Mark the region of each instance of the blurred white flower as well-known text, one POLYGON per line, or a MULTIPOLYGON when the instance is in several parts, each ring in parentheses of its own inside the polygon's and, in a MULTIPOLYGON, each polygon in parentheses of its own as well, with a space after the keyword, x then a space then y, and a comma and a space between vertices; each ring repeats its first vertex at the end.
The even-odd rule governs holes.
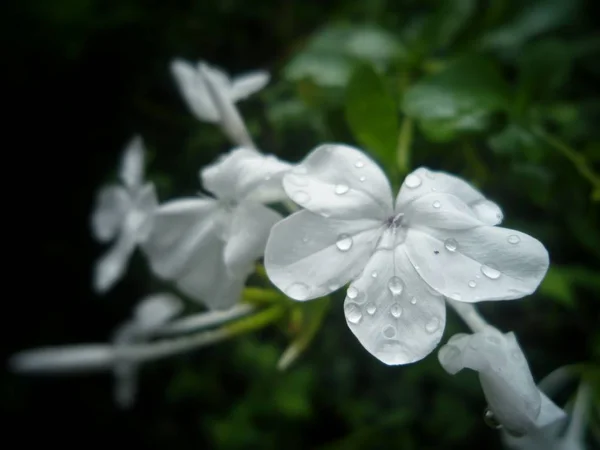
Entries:
POLYGON ((95 290, 100 293, 104 293, 114 285, 124 274, 128 261, 136 246, 147 238, 152 225, 152 214, 158 204, 154 184, 143 182, 144 162, 144 149, 142 139, 138 136, 130 141, 125 150, 122 158, 119 175, 122 184, 116 184, 103 187, 98 193, 95 209, 91 218, 92 231, 95 238, 101 242, 115 241, 109 251, 101 257, 95 266, 93 284, 95 290))
POLYGON ((523 436, 564 420, 566 414, 550 400, 535 384, 526 359, 512 332, 504 334, 490 326, 474 334, 456 334, 439 350, 438 357, 441 364, 448 373, 455 374, 464 368, 468 368, 478 372, 481 385, 488 403, 488 415, 505 431, 517 436, 523 436))
POLYGON ((495 227, 502 219, 501 209, 463 180, 444 173, 419 168, 407 176, 394 203, 389 182, 379 167, 363 152, 348 146, 331 144, 318 147, 283 179, 283 185, 290 198, 306 209, 289 216, 273 227, 265 252, 265 266, 270 280, 294 300, 308 300, 326 295, 352 280, 345 299, 344 311, 349 327, 366 349, 383 362, 390 365, 410 363, 421 359, 433 350, 441 338, 445 323, 444 296, 465 302, 516 299, 531 293, 537 288, 548 267, 548 255, 543 245, 532 237, 517 231, 495 227))
POLYGON ((282 175, 292 166, 272 156, 265 156, 251 149, 237 148, 200 172, 204 188, 214 194, 215 198, 207 197, 176 199, 161 205, 156 212, 152 232, 143 247, 154 273, 163 278, 173 280, 182 291, 192 298, 200 301, 212 309, 227 309, 238 301, 246 279, 252 270, 254 262, 263 255, 266 241, 272 225, 281 219, 281 215, 263 204, 287 199, 281 184, 282 175))
POLYGON ((115 399, 118 405, 124 408, 131 406, 135 398, 137 387, 137 373, 139 362, 131 359, 128 354, 124 354, 122 350, 131 345, 145 342, 149 337, 182 311, 183 305, 179 299, 169 294, 163 293, 149 296, 142 300, 135 309, 133 318, 118 328, 111 344, 85 344, 61 347, 51 347, 35 349, 22 352, 13 356, 10 361, 11 369, 16 372, 25 373, 64 374, 73 374, 103 370, 113 370, 115 377, 115 399))
POLYGON ((235 103, 262 89, 269 82, 269 73, 262 71, 257 71, 236 77, 232 79, 223 71, 202 61, 198 62, 195 66, 177 58, 171 64, 171 71, 177 82, 180 91, 185 101, 192 112, 199 120, 220 124, 223 130, 236 146, 254 147, 252 141, 236 108, 235 103))

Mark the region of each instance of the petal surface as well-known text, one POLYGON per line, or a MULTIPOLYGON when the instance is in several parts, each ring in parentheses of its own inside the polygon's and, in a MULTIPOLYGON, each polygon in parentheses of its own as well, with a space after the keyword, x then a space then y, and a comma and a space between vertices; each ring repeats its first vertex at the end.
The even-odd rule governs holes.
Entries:
POLYGON ((234 78, 231 87, 230 95, 232 100, 235 102, 246 98, 252 94, 261 90, 267 85, 270 79, 269 73, 265 71, 255 71, 234 78))
POLYGON ((406 255, 404 246, 400 245, 395 248, 380 248, 372 255, 360 277, 353 281, 348 289, 344 305, 344 312, 348 326, 364 347, 374 356, 387 365, 407 364, 420 360, 432 352, 442 337, 445 323, 445 306, 443 297, 432 292, 419 276, 406 255))
POLYGON ((428 230, 432 228, 443 230, 462 230, 474 228, 483 225, 470 207, 457 197, 449 194, 429 193, 414 200, 403 209, 404 214, 402 224, 414 229, 423 229, 428 230))
POLYGON ((130 232, 135 233, 137 242, 142 243, 148 238, 152 230, 154 219, 154 214, 158 208, 158 199, 156 193, 155 187, 153 183, 148 183, 137 190, 134 200, 134 207, 127 215, 125 222, 125 229, 130 232))
POLYGON ((339 220, 327 219, 307 211, 299 211, 287 217, 273 226, 265 249, 265 267, 270 280, 287 295, 296 300, 309 300, 325 295, 339 288, 362 271, 382 232, 382 227, 379 222, 367 220, 339 220))
POLYGON ((323 216, 338 219, 359 219, 366 218, 384 221, 393 214, 393 204, 390 185, 385 175, 378 165, 360 150, 345 145, 335 144, 325 144, 316 148, 297 166, 283 178, 284 189, 293 201, 312 212, 323 216))
POLYGON ((176 59, 171 64, 171 71, 176 81, 181 94, 188 107, 199 120, 215 123, 219 121, 220 116, 209 94, 204 81, 194 66, 182 60, 176 59))
POLYGON ((92 232, 95 238, 101 242, 106 242, 114 239, 121 225, 126 213, 131 206, 131 200, 129 194, 123 187, 115 185, 112 185, 101 188, 97 195, 95 207, 91 217, 91 222, 92 232))
POLYGON ((518 231, 486 225, 462 230, 427 228, 409 228, 406 240, 407 253, 414 266, 419 268, 419 274, 433 289, 452 299, 467 302, 475 302, 487 300, 507 300, 520 298, 534 292, 545 275, 549 264, 548 253, 542 244, 532 237, 518 231))
POLYGON ((129 259, 134 250, 136 245, 135 236, 129 233, 121 233, 115 244, 98 260, 94 268, 93 285, 95 291, 101 294, 107 292, 117 282, 122 278, 125 273, 129 259))
POLYGON ((180 299, 172 294, 164 293, 159 293, 144 298, 136 307, 134 311, 134 323, 139 330, 148 331, 155 329, 164 324, 182 312, 184 306, 180 299))
POLYGON ((119 176, 123 183, 130 189, 134 189, 141 186, 143 181, 144 167, 144 151, 145 153, 143 142, 140 136, 135 136, 128 144, 123 154, 121 163, 119 176))
POLYGON ((233 211, 230 230, 224 250, 224 262, 229 272, 233 274, 247 274, 248 268, 253 266, 255 260, 264 255, 266 243, 273 225, 283 218, 280 214, 267 207, 258 203, 248 202, 243 202, 233 211))
POLYGON ((484 223, 488 225, 496 225, 500 223, 503 217, 502 212, 498 205, 488 200, 476 189, 471 185, 462 179, 444 172, 440 172, 432 171, 422 166, 414 171, 406 177, 400 189, 396 202, 396 211, 401 212, 410 203, 421 196, 429 194, 433 192, 453 195, 459 198, 471 208, 472 208, 476 216, 484 223))

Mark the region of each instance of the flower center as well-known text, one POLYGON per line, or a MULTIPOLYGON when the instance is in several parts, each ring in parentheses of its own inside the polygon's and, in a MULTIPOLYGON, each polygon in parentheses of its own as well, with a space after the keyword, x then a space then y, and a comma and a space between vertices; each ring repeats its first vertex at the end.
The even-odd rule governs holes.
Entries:
POLYGON ((386 225, 390 228, 394 228, 395 229, 399 228, 402 224, 404 213, 398 213, 398 214, 394 216, 390 216, 386 221, 386 225))

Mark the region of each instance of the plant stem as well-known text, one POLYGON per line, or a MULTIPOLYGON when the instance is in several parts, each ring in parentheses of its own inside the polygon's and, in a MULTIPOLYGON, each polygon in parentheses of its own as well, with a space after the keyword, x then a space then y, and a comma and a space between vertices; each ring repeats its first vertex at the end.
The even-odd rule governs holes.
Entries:
POLYGON ((474 332, 478 332, 484 330, 490 326, 485 319, 481 316, 473 305, 467 303, 456 301, 450 299, 446 299, 446 301, 456 312, 461 318, 469 327, 474 332))
POLYGON ((412 118, 405 116, 402 121, 399 134, 396 155, 396 160, 401 176, 405 176, 410 170, 410 161, 414 124, 412 118))

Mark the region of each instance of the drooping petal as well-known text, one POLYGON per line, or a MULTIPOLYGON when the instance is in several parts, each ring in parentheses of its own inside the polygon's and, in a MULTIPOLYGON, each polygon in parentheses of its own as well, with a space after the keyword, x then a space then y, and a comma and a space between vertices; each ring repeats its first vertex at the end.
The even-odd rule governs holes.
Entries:
POLYGON ((453 340, 441 348, 438 356, 441 364, 449 373, 453 374, 465 367, 479 372, 480 381, 490 409, 496 419, 509 431, 514 434, 523 435, 535 428, 537 419, 540 415, 542 403, 542 395, 536 386, 523 353, 519 346, 513 333, 502 334, 490 326, 487 330, 470 335, 464 335, 453 340))
POLYGON ((219 116, 219 121, 223 131, 234 144, 245 147, 253 148, 254 144, 238 111, 230 94, 230 88, 227 84, 223 73, 212 67, 204 63, 199 63, 198 68, 199 74, 203 79, 212 102, 219 116))
POLYGON ((220 116, 209 94, 204 80, 200 75, 194 66, 182 60, 176 59, 171 64, 171 71, 177 83, 179 89, 184 100, 192 112, 200 120, 215 123, 220 120, 220 116))
POLYGON ((224 251, 224 262, 229 272, 233 274, 247 273, 249 266, 252 266, 255 260, 264 255, 266 243, 273 225, 283 218, 281 215, 273 210, 258 203, 248 202, 243 202, 235 208, 231 221, 231 225, 224 251))
POLYGON ((134 311, 134 322, 137 328, 142 331, 149 331, 157 328, 176 316, 183 310, 183 304, 180 299, 173 295, 168 293, 158 293, 144 298, 136 307, 134 311))
POLYGON ((494 203, 488 200, 477 190, 471 185, 465 181, 452 175, 442 172, 436 172, 423 167, 417 169, 407 176, 404 181, 399 192, 396 202, 396 212, 403 212, 407 205, 417 198, 434 192, 453 195, 457 197, 465 203, 472 209, 479 220, 488 225, 496 225, 500 223, 503 217, 501 209, 494 203))
POLYGON ((204 187, 219 198, 236 201, 251 200, 263 203, 282 201, 288 198, 282 187, 281 179, 284 173, 290 169, 290 164, 279 160, 273 156, 261 154, 253 150, 244 148, 238 148, 219 158, 216 162, 201 170, 200 176, 204 187))
POLYGON ((296 300, 309 300, 325 295, 337 289, 354 277, 363 269, 382 232, 381 224, 377 221, 364 219, 351 221, 326 219, 309 211, 298 211, 273 226, 265 249, 265 267, 270 280, 287 295, 296 300))
POLYGON ((370 259, 360 277, 352 282, 347 292, 344 307, 345 316, 350 329, 368 351, 382 362, 389 365, 407 364, 420 360, 432 352, 442 337, 445 323, 445 307, 443 297, 432 292, 419 276, 406 255, 404 248, 401 244, 395 248, 379 248, 370 259))
POLYGON ((507 300, 520 298, 534 292, 545 275, 549 264, 548 253, 542 244, 532 237, 518 231, 497 227, 482 226, 474 228, 461 230, 455 230, 428 228, 417 229, 409 228, 406 240, 407 252, 412 263, 417 267, 422 278, 433 288, 451 299, 468 302, 475 302, 489 300, 507 300))
MULTIPOLYGON (((173 279, 183 274, 189 267, 193 254, 197 252, 203 253, 207 261, 218 258, 218 248, 222 248, 221 238, 224 224, 221 220, 223 215, 214 199, 187 198, 174 200, 167 202, 160 206, 154 215, 154 221, 151 232, 147 240, 143 243, 142 248, 148 258, 152 271, 161 278, 173 279)), ((210 261, 205 264, 210 265, 210 261)))
POLYGON ((136 246, 135 235, 128 233, 121 233, 115 244, 98 260, 94 268, 93 283, 94 290, 100 294, 107 292, 114 284, 122 278, 126 270, 129 259, 136 246))
POLYGON ((255 71, 234 78, 232 82, 230 95, 233 101, 235 102, 246 98, 252 94, 261 90, 267 85, 270 79, 269 73, 265 71, 255 71))
MULTIPOLYGON (((196 254, 190 269, 186 274, 176 280, 176 284, 180 290, 193 299, 199 301, 212 310, 227 310, 234 306, 240 299, 245 282, 251 271, 250 266, 247 273, 233 275, 228 273, 224 264, 218 264, 214 262, 209 267, 203 258, 201 254, 196 254)), ((221 245, 220 251, 222 255, 223 248, 221 245)))
POLYGON ((11 370, 21 373, 79 373, 83 372, 107 370, 112 367, 115 359, 115 354, 112 346, 104 344, 84 344, 64 347, 50 347, 34 349, 21 352, 14 355, 10 358, 9 363, 11 370))
POLYGON ((128 144, 123 154, 120 169, 120 178, 126 187, 133 190, 141 186, 143 181, 144 167, 144 147, 142 139, 140 136, 135 136, 128 144))
POLYGON ((154 221, 154 214, 158 208, 158 199, 156 193, 155 187, 153 183, 147 183, 138 190, 134 199, 134 207, 127 215, 125 223, 125 229, 129 232, 134 233, 136 237, 136 242, 141 243, 145 241, 151 233, 154 221))
POLYGON ((125 215, 131 205, 131 201, 128 193, 123 187, 114 185, 104 187, 99 191, 96 200, 96 204, 91 219, 92 232, 95 238, 103 243, 114 239, 121 225, 125 215))
POLYGON ((337 219, 377 219, 383 221, 390 217, 393 213, 391 188, 385 175, 376 163, 361 151, 345 145, 327 144, 316 148, 296 167, 290 173, 285 175, 283 181, 284 188, 292 200, 314 213, 337 219))

